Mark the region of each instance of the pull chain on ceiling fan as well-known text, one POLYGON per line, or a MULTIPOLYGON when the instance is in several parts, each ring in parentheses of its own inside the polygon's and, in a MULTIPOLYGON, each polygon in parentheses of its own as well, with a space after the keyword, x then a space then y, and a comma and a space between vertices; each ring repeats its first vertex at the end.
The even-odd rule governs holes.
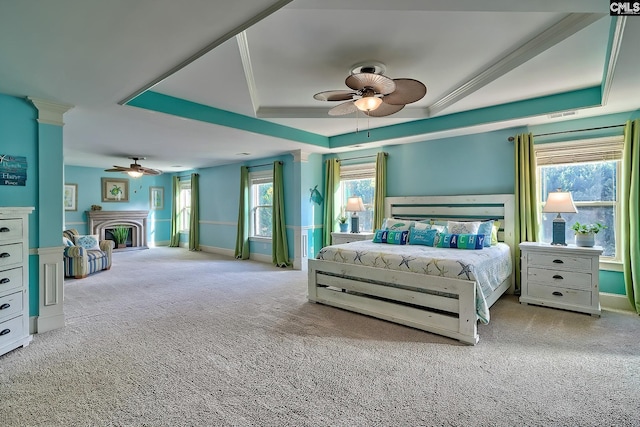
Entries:
POLYGON ((351 75, 346 78, 345 83, 351 90, 331 90, 318 93, 314 95, 314 99, 324 101, 347 101, 329 110, 329 115, 335 116, 349 114, 359 110, 371 117, 382 117, 391 115, 403 109, 406 104, 415 102, 423 98, 427 91, 426 86, 418 80, 407 78, 392 79, 382 74, 385 69, 383 64, 375 63, 352 67, 351 75))
POLYGON ((162 171, 155 169, 144 167, 138 164, 138 160, 145 160, 145 157, 128 157, 135 162, 128 167, 116 166, 115 164, 113 169, 105 169, 105 172, 120 172, 125 173, 134 178, 138 178, 144 175, 158 175, 162 174, 162 171))

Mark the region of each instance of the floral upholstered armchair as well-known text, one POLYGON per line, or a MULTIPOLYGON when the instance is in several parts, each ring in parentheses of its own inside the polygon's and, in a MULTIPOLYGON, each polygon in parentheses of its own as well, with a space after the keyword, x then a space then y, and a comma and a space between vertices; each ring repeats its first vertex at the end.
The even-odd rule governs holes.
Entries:
POLYGON ((64 269, 65 277, 70 277, 78 279, 83 278, 98 271, 107 270, 111 268, 114 243, 112 240, 106 240, 98 241, 98 235, 80 235, 76 229, 63 230, 64 258, 64 269))

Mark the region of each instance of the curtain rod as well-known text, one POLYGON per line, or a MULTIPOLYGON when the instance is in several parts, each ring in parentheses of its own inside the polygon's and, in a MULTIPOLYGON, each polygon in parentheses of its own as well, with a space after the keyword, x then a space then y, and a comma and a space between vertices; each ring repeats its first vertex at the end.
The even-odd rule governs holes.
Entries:
MULTIPOLYGON (((349 158, 340 159, 336 159, 339 161, 345 161, 359 159, 375 157, 377 157, 377 154, 373 155, 362 156, 349 158)), ((388 156, 388 153, 386 152, 382 153, 386 156, 388 156)))
MULTIPOLYGON (((620 127, 624 127, 625 125, 626 124, 621 124, 619 125, 615 125, 599 127, 583 129, 572 130, 566 131, 561 131, 542 134, 534 135, 532 136, 535 137, 548 136, 553 135, 569 133, 589 131, 620 127)), ((512 142, 516 139, 512 136, 508 137, 508 141, 512 142)))

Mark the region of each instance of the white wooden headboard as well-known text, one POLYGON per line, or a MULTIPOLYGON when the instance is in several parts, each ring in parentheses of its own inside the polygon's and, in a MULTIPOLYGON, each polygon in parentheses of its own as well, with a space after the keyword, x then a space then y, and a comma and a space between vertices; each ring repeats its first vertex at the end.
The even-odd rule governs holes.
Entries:
POLYGON ((489 195, 471 195, 435 196, 385 197, 385 217, 393 217, 420 220, 430 219, 445 220, 484 220, 495 219, 501 222, 498 239, 511 247, 512 259, 515 264, 515 196, 511 194, 493 194, 489 195))

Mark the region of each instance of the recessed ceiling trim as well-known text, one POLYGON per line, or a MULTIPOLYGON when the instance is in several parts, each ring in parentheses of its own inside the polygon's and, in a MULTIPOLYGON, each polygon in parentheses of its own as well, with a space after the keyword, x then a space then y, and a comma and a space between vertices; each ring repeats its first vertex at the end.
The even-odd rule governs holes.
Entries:
POLYGON ((255 118, 178 98, 152 91, 146 91, 130 101, 127 105, 144 109, 199 121, 269 136, 313 145, 325 148, 329 148, 328 138, 321 135, 255 118))
POLYGON ((573 13, 568 15, 555 24, 533 38, 452 91, 433 103, 428 109, 430 117, 435 115, 481 88, 501 77, 529 60, 564 40, 575 33, 602 18, 604 14, 582 13, 573 13))
POLYGON ((259 99, 252 66, 246 31, 241 31, 236 37, 247 85, 254 113, 256 115, 259 105, 259 99))
POLYGON ((626 20, 626 16, 619 16, 614 18, 615 20, 615 27, 609 41, 609 53, 605 67, 602 86, 602 105, 606 105, 612 84, 617 60, 620 53, 626 20))
POLYGON ((494 123, 498 123, 528 117, 546 115, 554 112, 580 109, 600 105, 601 95, 601 86, 594 87, 531 99, 445 115, 373 129, 366 139, 356 133, 343 134, 330 137, 329 142, 332 149, 356 144, 371 143, 382 141, 400 143, 405 139, 416 140, 418 136, 434 133, 494 123))
POLYGON ((293 0, 279 0, 279 1, 245 22, 226 33, 183 61, 178 64, 166 72, 157 77, 130 95, 117 103, 123 105, 128 103, 135 98, 170 76, 198 59, 226 41, 235 36, 290 3, 293 0))

